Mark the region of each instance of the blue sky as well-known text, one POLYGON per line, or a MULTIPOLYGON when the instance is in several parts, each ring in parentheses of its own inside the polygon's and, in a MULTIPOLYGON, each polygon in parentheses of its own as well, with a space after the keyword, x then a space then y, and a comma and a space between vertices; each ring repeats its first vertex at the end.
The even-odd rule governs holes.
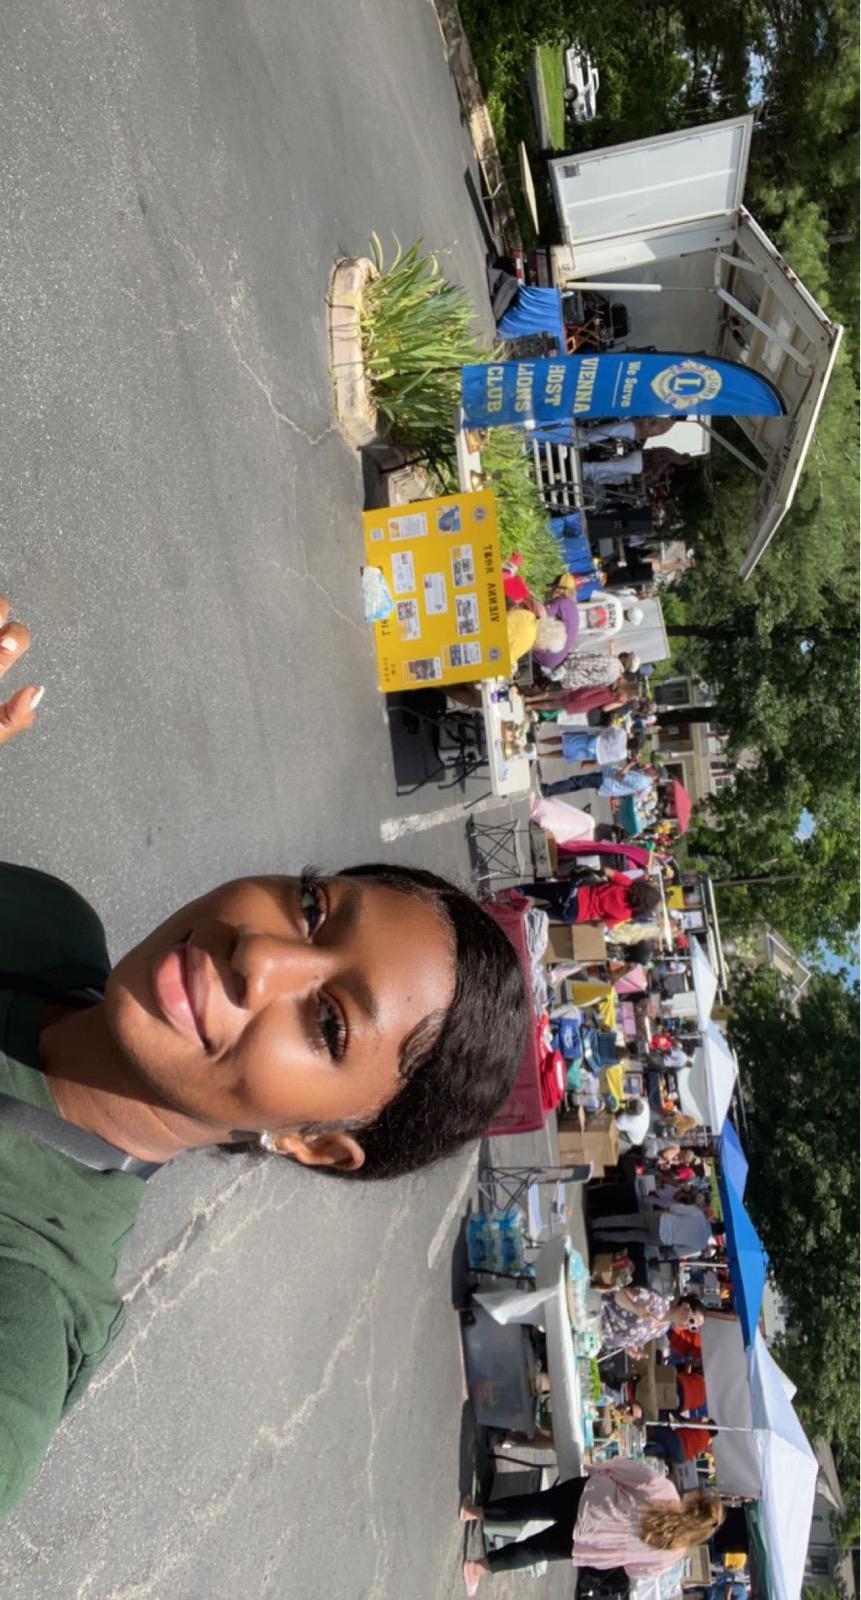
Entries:
MULTIPOLYGON (((861 978, 861 967, 859 963, 859 931, 855 934, 854 948, 848 968, 846 986, 850 987, 861 978)), ((837 972, 846 967, 847 963, 823 945, 819 952, 826 970, 830 972, 837 972)))
MULTIPOLYGON (((841 957, 837 955, 826 946, 821 945, 816 953, 828 972, 838 972, 848 967, 846 983, 848 988, 861 977, 861 965, 859 965, 859 939, 861 929, 855 934, 854 949, 848 963, 841 957)), ((808 839, 815 830, 816 820, 808 810, 802 810, 795 837, 800 840, 808 839)))
POLYGON ((795 837, 801 840, 809 838, 815 830, 815 818, 806 810, 802 810, 795 837))

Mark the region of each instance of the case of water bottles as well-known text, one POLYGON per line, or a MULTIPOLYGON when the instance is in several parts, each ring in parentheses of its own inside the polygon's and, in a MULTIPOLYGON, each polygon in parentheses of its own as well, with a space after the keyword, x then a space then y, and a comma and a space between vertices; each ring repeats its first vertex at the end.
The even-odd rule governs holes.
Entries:
POLYGON ((471 1270, 498 1273, 515 1276, 532 1275, 525 1258, 524 1219, 519 1211, 512 1209, 478 1213, 469 1218, 467 1233, 467 1246, 469 1263, 471 1270))

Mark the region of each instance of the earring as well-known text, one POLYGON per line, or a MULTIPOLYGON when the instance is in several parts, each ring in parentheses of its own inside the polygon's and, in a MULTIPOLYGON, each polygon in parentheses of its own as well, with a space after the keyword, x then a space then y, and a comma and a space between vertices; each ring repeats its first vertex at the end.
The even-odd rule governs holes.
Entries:
POLYGON ((275 1148, 275 1142, 272 1133, 268 1130, 262 1132, 259 1139, 260 1148, 268 1152, 272 1152, 275 1148))

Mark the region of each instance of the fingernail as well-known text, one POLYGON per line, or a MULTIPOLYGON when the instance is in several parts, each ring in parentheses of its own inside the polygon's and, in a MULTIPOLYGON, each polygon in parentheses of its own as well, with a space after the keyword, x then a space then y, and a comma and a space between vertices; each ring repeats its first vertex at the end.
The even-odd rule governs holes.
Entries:
POLYGON ((30 704, 31 709, 35 709, 40 704, 45 692, 45 686, 41 686, 36 689, 31 697, 30 704))
POLYGON ((14 637, 8 636, 4 636, 0 641, 0 648, 10 653, 14 653, 18 649, 18 644, 14 637))

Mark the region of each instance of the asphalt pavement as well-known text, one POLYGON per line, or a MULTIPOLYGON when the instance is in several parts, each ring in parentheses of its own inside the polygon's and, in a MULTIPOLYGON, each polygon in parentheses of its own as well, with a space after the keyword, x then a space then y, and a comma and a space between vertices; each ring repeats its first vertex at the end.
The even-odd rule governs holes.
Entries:
MULTIPOLYGON (((99 908, 116 954, 183 902, 227 876, 388 856, 468 876, 462 819, 384 844, 380 824, 440 805, 438 794, 397 797, 390 740, 359 597, 363 471, 332 423, 323 298, 334 258, 365 252, 370 231, 447 250, 447 271, 467 287, 489 331, 482 234, 472 199, 479 181, 428 0, 146 0, 8 0, 0 19, 0 374, 2 586, 35 633, 27 680, 48 686, 37 730, 4 753, 3 853, 68 879, 99 908)), ((427 1600, 461 1593, 457 1493, 471 1455, 451 1276, 459 1223, 474 1187, 475 1151, 439 1170, 392 1186, 347 1187, 276 1164, 202 1155, 181 1160, 155 1178, 119 1275, 130 1308, 125 1336, 57 1435, 39 1478, 0 1539, 0 1591, 6 1600, 164 1600, 317 1595, 427 1600)), ((499 1596, 532 1592, 527 1579, 493 1586, 499 1596)), ((546 1593, 570 1591, 571 1574, 562 1568, 546 1593)))

